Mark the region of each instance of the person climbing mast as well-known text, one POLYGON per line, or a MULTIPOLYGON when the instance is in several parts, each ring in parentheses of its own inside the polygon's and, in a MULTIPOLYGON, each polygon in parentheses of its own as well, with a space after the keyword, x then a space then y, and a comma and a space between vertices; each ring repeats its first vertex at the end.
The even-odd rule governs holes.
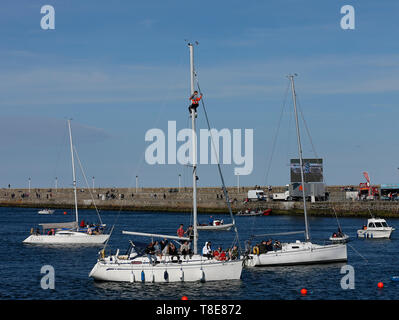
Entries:
POLYGON ((202 97, 202 92, 199 97, 198 95, 198 91, 194 91, 194 93, 190 96, 189 100, 191 100, 191 104, 188 109, 191 116, 191 110, 194 109, 195 115, 196 117, 197 115, 197 109, 199 105, 199 101, 200 101, 202 97))

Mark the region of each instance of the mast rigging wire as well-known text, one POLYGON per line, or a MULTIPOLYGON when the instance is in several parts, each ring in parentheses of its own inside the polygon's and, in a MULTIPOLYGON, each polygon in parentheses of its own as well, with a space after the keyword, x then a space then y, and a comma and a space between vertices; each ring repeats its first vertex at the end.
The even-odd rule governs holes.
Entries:
MULTIPOLYGON (((213 149, 215 153, 219 175, 221 179, 222 187, 226 202, 234 227, 236 238, 237 244, 238 242, 239 250, 242 251, 241 246, 239 240, 238 232, 235 221, 232 211, 230 201, 225 185, 224 180, 221 169, 218 156, 216 150, 216 149, 211 131, 211 128, 204 101, 202 97, 201 102, 201 103, 203 107, 206 121, 210 135, 211 140, 213 149)), ((198 89, 200 93, 202 92, 200 86, 197 74, 194 75, 196 75, 195 79, 196 79, 198 89)))

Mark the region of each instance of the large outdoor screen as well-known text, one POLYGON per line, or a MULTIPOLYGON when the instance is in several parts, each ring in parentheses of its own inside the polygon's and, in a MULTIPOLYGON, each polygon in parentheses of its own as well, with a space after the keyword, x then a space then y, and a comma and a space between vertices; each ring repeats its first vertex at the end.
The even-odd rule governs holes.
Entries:
MULTIPOLYGON (((303 159, 303 163, 304 179, 305 182, 323 182, 323 159, 303 159)), ((301 178, 300 165, 299 159, 290 159, 290 167, 291 183, 297 182, 301 182, 301 178)))

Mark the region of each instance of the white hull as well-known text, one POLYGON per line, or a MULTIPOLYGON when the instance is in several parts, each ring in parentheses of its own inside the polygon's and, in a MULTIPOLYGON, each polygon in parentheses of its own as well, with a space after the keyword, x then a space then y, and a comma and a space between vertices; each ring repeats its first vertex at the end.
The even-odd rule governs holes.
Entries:
POLYGON ((54 235, 31 235, 23 241, 23 243, 30 244, 102 244, 106 242, 109 237, 109 234, 90 235, 85 233, 79 232, 68 231, 66 232, 58 232, 54 235))
POLYGON ((388 228, 381 228, 380 230, 376 229, 372 230, 368 228, 369 229, 363 230, 358 230, 357 233, 358 237, 363 238, 370 238, 377 239, 386 238, 390 238, 392 233, 394 229, 390 227, 388 228))
POLYGON ((349 241, 349 236, 345 234, 341 237, 331 237, 328 239, 334 243, 344 243, 349 241))
POLYGON ((203 226, 199 225, 197 226, 197 230, 209 231, 226 230, 230 230, 233 226, 234 224, 232 223, 230 224, 213 225, 209 225, 203 226))
POLYGON ((281 250, 271 251, 258 255, 254 254, 250 254, 244 264, 249 267, 262 266, 292 265, 309 264, 330 263, 334 262, 347 261, 347 248, 345 244, 317 245, 310 242, 299 242, 295 243, 284 243, 281 250))
POLYGON ((43 214, 44 215, 48 214, 52 214, 56 211, 54 210, 41 210, 37 212, 39 213, 37 214, 43 214))
POLYGON ((186 260, 181 256, 181 263, 171 261, 169 256, 163 257, 159 264, 151 265, 147 257, 139 257, 132 260, 130 259, 116 260, 114 255, 111 262, 109 257, 103 259, 99 259, 88 276, 96 280, 101 281, 132 282, 154 282, 158 283, 175 282, 215 281, 222 280, 237 280, 241 278, 242 266, 242 260, 226 261, 217 261, 213 259, 209 260, 199 255, 195 255, 190 259, 187 255, 186 260))

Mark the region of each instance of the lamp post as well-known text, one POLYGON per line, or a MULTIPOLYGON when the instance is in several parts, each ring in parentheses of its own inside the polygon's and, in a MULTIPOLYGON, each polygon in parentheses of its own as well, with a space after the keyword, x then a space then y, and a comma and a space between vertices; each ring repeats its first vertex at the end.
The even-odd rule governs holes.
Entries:
POLYGON ((28 181, 28 183, 29 195, 31 191, 31 179, 29 176, 28 181))
POLYGON ((237 190, 239 193, 239 191, 240 184, 239 177, 241 175, 237 174, 237 190))
POLYGON ((58 187, 58 177, 55 177, 55 187, 57 193, 58 187))
POLYGON ((95 177, 93 175, 92 180, 92 190, 94 190, 95 181, 95 177))
POLYGON ((181 190, 181 174, 179 174, 178 177, 178 189, 180 193, 181 190))
POLYGON ((136 175, 136 193, 138 193, 138 175, 136 175))

